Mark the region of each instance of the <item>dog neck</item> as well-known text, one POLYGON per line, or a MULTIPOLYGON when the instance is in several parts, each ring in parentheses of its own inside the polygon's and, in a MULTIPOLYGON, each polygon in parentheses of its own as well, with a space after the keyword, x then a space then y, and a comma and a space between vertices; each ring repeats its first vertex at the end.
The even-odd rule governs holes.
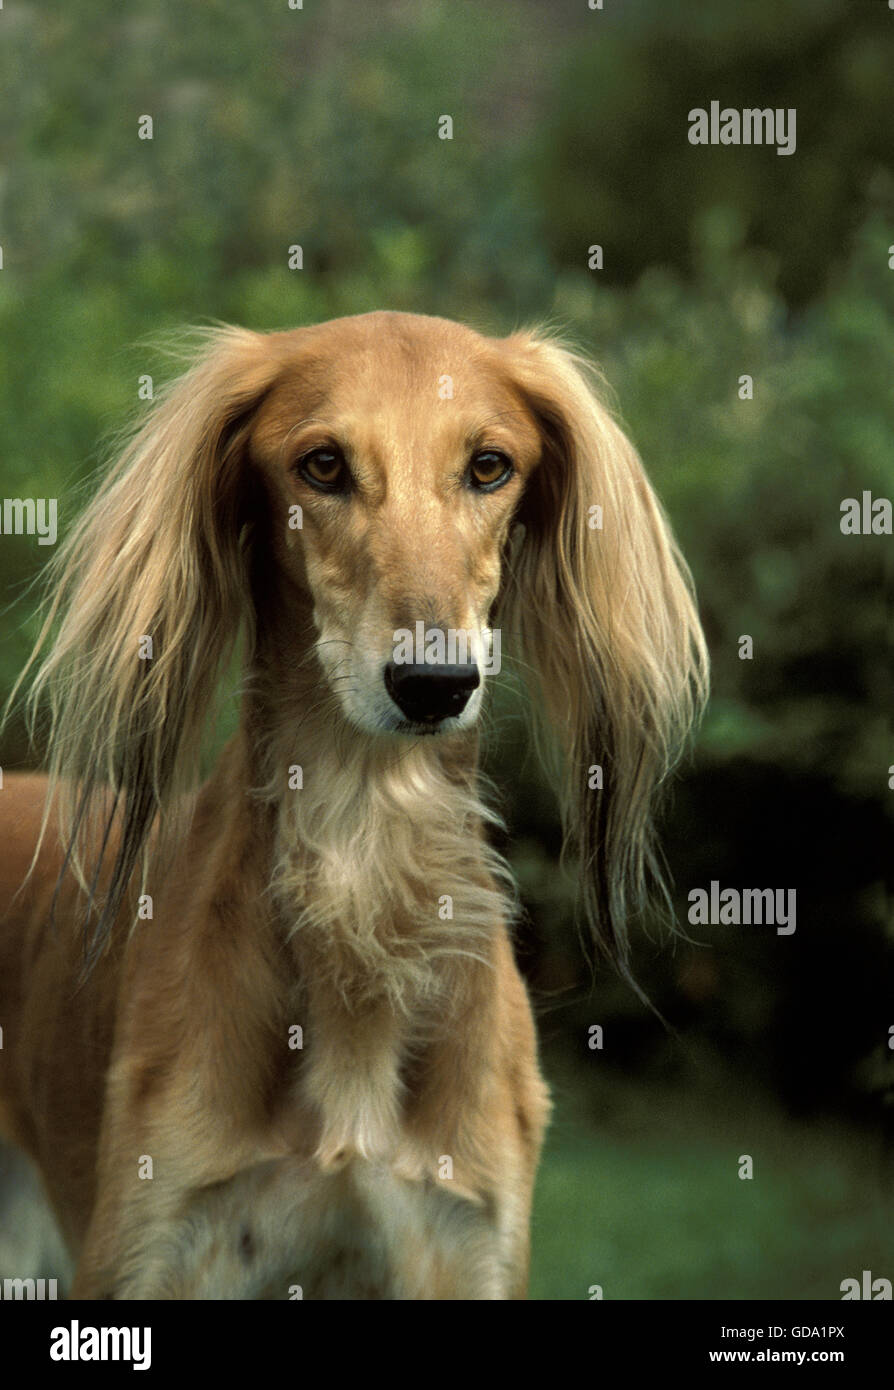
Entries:
POLYGON ((413 1066, 440 1046, 456 1067, 456 1039, 480 1024, 483 977, 495 967, 502 925, 512 916, 513 896, 508 868, 486 840, 486 826, 498 820, 480 793, 475 732, 414 740, 373 736, 354 729, 327 701, 282 701, 283 680, 253 682, 246 704, 241 744, 269 854, 268 879, 277 927, 295 969, 290 1018, 303 1020, 310 1041, 301 1094, 319 1120, 315 1156, 324 1171, 337 1169, 353 1155, 396 1162, 413 1066), (277 699, 265 703, 262 693, 273 688, 277 699))
POLYGON ((364 1002, 385 1001, 394 1011, 417 1017, 426 1005, 437 1006, 455 979, 455 969, 463 959, 488 960, 495 930, 513 915, 513 889, 508 868, 486 839, 486 826, 501 823, 482 795, 476 731, 422 738, 371 735, 353 727, 330 700, 315 700, 292 679, 295 701, 284 700, 282 674, 254 681, 243 730, 257 795, 273 812, 271 888, 287 936, 301 954, 312 959, 314 975, 354 1009, 364 1002))

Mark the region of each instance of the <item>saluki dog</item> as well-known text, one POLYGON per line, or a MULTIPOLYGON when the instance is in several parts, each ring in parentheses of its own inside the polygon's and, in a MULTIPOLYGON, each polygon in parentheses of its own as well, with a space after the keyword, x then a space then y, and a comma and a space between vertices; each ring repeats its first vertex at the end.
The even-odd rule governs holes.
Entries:
POLYGON ((74 1262, 73 1298, 502 1299, 527 1295, 531 1191, 549 1108, 527 993, 512 957, 513 882, 492 840, 497 814, 478 768, 479 722, 497 638, 527 684, 538 746, 555 774, 567 845, 580 863, 581 909, 604 955, 629 968, 628 925, 661 882, 654 803, 704 702, 707 662, 688 572, 636 453, 607 407, 598 371, 545 330, 494 338, 442 318, 379 311, 269 335, 229 327, 204 330, 191 366, 157 399, 52 561, 44 626, 22 681, 48 755, 48 775, 9 775, 1 788, 0 1115, 4 1132, 36 1162, 74 1262), (230 676, 241 673, 238 729, 201 782, 230 676))

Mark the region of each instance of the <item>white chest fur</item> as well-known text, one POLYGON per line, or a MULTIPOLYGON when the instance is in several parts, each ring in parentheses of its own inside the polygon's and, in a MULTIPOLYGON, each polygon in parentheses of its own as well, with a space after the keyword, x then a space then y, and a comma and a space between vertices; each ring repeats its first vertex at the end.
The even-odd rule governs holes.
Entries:
POLYGON ((156 1231, 136 1273, 119 1294, 134 1298, 271 1299, 499 1299, 507 1297, 508 1263, 494 1214, 450 1191, 449 1181, 409 1181, 386 1167, 356 1159, 334 1174, 323 1174, 311 1163, 289 1158, 258 1165, 220 1185, 192 1195, 181 1214, 156 1231))

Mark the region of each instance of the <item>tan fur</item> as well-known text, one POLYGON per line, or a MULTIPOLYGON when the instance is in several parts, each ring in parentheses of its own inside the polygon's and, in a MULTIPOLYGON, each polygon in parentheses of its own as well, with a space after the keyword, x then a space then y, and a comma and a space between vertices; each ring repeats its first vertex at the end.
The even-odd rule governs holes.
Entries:
POLYGON ((384 312, 269 336, 228 329, 211 334, 196 365, 158 404, 55 559, 31 702, 49 702, 50 778, 8 777, 0 796, 3 852, 0 867, 0 1123, 37 1162, 77 1264, 74 1295, 86 1297, 313 1297, 502 1298, 525 1296, 531 1192, 548 1109, 528 1001, 509 944, 514 890, 486 830, 496 820, 477 771, 480 692, 428 736, 400 730, 382 675, 397 629, 424 624, 473 631, 478 657, 498 626, 532 684, 533 712, 552 733, 568 842, 581 856, 584 907, 602 948, 626 968, 626 917, 641 904, 656 866, 649 833, 653 801, 705 696, 705 652, 684 566, 633 450, 604 408, 585 362, 536 333, 491 340, 450 321, 384 312), (197 791, 199 752, 223 666, 241 640, 245 667, 240 730, 197 791), (339 443, 353 475, 350 495, 321 495, 295 466, 311 449, 339 443), (511 456, 514 473, 496 492, 479 493, 466 484, 469 455, 486 448, 511 456), (588 791, 587 769, 604 763, 606 791, 588 791), (605 508, 604 530, 587 527, 591 505, 605 508), (138 917, 140 894, 151 895, 152 918, 138 917), (288 1047, 293 1026, 303 1028, 303 1049, 288 1047), (303 528, 288 525, 294 505, 303 507, 303 528))

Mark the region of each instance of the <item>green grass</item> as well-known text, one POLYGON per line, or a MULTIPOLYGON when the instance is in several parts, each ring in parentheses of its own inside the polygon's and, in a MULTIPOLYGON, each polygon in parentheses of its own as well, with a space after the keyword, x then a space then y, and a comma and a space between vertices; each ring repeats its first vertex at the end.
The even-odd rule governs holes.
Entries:
POLYGON ((535 1193, 531 1295, 532 1299, 588 1299, 590 1285, 601 1285, 604 1299, 841 1299, 840 1281, 870 1268, 875 1277, 894 1277, 894 1203, 885 1189, 878 1143, 827 1121, 808 1123, 789 1119, 765 1100, 737 1095, 735 1085, 718 1088, 710 1098, 618 1081, 597 1072, 590 1080, 550 1067, 556 1108, 535 1193), (750 1154, 755 1162, 753 1180, 738 1177, 740 1154, 750 1154))

